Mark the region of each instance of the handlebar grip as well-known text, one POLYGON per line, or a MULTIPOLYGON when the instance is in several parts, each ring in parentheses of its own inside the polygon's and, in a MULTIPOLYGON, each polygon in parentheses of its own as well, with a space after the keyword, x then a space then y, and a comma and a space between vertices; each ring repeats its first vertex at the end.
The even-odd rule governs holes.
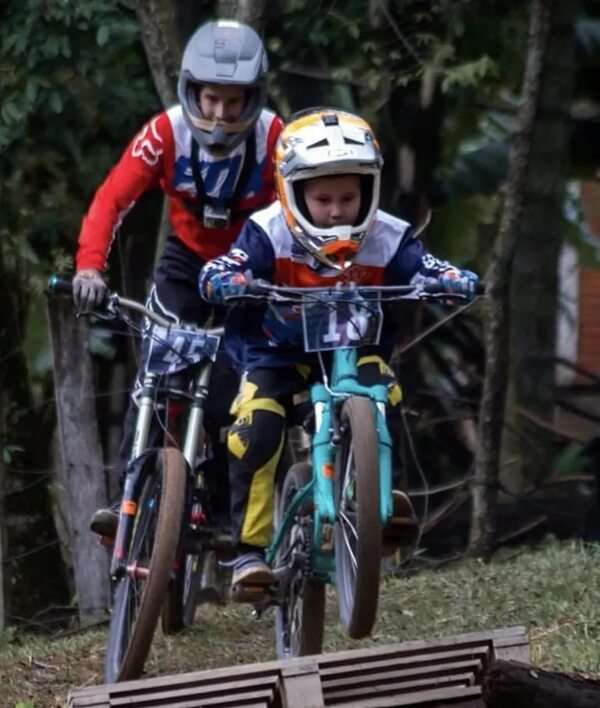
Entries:
MULTIPOLYGON (((442 295, 446 294, 450 296, 454 295, 458 295, 460 293, 452 293, 447 291, 440 283, 435 282, 423 285, 422 290, 424 293, 434 295, 442 295)), ((475 295, 479 296, 484 295, 486 290, 485 283, 479 280, 475 285, 475 295)))
POLYGON ((438 282, 433 282, 431 283, 427 283, 422 286, 422 292, 433 295, 442 294, 447 294, 447 290, 438 282))
POLYGON ((48 280, 47 289, 50 294, 58 294, 73 295, 73 290, 72 281, 61 278, 53 274, 48 280))
POLYGON ((255 279, 248 282, 246 290, 246 294, 251 295, 264 295, 268 293, 271 283, 262 279, 255 279))

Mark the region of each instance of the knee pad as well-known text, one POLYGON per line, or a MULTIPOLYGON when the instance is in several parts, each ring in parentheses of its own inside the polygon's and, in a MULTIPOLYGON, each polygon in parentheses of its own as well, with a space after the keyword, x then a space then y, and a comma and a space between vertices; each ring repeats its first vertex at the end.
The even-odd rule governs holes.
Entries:
POLYGON ((265 398, 251 398, 239 402, 235 407, 236 418, 228 433, 227 444, 229 453, 235 458, 255 469, 262 467, 281 452, 285 430, 285 412, 282 406, 273 399, 265 398))
POLYGON ((389 365, 380 357, 376 355, 365 356, 360 358, 357 364, 359 371, 359 380, 365 385, 371 385, 375 383, 382 383, 387 387, 388 395, 388 405, 393 407, 398 405, 402 400, 403 396, 401 387, 389 365))

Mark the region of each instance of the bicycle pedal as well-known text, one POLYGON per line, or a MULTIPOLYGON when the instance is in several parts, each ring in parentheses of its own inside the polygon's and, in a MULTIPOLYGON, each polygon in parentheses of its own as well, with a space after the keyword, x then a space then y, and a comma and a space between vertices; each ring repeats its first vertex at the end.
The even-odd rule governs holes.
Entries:
POLYGON ((269 594, 270 586, 266 585, 252 585, 237 583, 231 587, 231 599, 233 602, 240 603, 259 604, 268 598, 269 594))

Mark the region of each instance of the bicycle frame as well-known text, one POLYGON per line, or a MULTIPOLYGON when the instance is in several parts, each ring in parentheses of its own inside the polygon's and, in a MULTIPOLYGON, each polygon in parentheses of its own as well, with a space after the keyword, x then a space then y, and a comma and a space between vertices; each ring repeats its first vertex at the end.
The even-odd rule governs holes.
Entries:
MULTIPOLYGON (((273 563, 283 539, 288 534, 300 507, 311 494, 314 503, 311 569, 322 579, 331 582, 336 569, 331 536, 338 514, 335 493, 335 474, 334 463, 340 441, 338 411, 344 401, 352 396, 362 396, 372 401, 375 414, 375 424, 378 440, 379 474, 379 507, 382 527, 387 525, 393 514, 392 479, 392 442, 386 419, 387 389, 384 384, 365 386, 359 383, 357 362, 358 350, 354 347, 333 348, 333 360, 331 372, 331 384, 316 383, 311 386, 311 399, 315 414, 316 428, 311 441, 312 480, 307 486, 297 492, 285 512, 280 526, 266 554, 267 563, 273 563)), ((403 293, 402 299, 418 300, 423 294, 441 295, 440 285, 422 289, 421 293, 415 293, 415 286, 384 286, 380 288, 364 288, 390 294, 403 293)), ((272 286, 261 281, 254 295, 259 297, 266 292, 285 297, 297 298, 301 292, 322 292, 324 288, 310 288, 300 289, 272 286)))
POLYGON ((380 489, 380 512, 382 524, 386 524, 392 514, 392 440, 386 422, 385 409, 387 398, 387 390, 385 385, 364 386, 358 382, 357 349, 349 348, 334 349, 330 387, 320 382, 311 386, 311 399, 315 413, 316 429, 312 437, 311 454, 313 477, 309 485, 298 491, 284 515, 282 523, 266 555, 267 562, 272 564, 282 540, 288 532, 300 506, 305 502, 307 496, 312 492, 314 501, 313 530, 313 556, 311 560, 313 571, 326 580, 331 581, 335 568, 331 544, 331 529, 337 518, 334 483, 334 461, 338 443, 335 432, 337 425, 337 409, 349 396, 363 396, 369 398, 374 404, 379 445, 380 489))
MULTIPOLYGON (((135 461, 140 459, 147 448, 152 420, 155 409, 157 389, 160 377, 155 372, 147 372, 144 378, 140 398, 132 449, 125 479, 119 524, 114 546, 110 572, 112 577, 117 577, 127 572, 126 562, 127 552, 134 526, 137 509, 136 500, 139 494, 139 490, 145 479, 145 468, 143 464, 135 465, 135 461)), ((202 470, 196 470, 196 456, 204 441, 204 405, 208 395, 208 387, 213 364, 212 359, 206 358, 200 366, 190 397, 189 413, 183 437, 182 452, 190 471, 194 474, 196 488, 202 488, 204 483, 202 470)), ((170 391, 166 390, 166 395, 168 407, 170 391)))

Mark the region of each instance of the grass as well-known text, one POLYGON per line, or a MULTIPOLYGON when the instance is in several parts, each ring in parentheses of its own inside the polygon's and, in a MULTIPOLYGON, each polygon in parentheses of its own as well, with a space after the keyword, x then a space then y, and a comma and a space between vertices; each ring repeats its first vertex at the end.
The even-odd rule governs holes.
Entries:
MULTIPOLYGON (((586 545, 578 541, 561 542, 549 540, 534 548, 506 550, 498 553, 491 563, 467 560, 387 578, 382 582, 378 623, 371 638, 358 642, 346 639, 338 626, 334 591, 328 597, 325 652, 418 639, 430 639, 451 634, 522 624, 528 628, 533 663, 550 669, 600 674, 600 546, 586 545)), ((105 628, 86 631, 64 639, 48 640, 21 636, 0 650, 0 706, 5 707, 40 708, 64 705, 70 687, 102 683, 102 665, 106 632, 105 628)), ((258 621, 251 618, 249 607, 229 605, 224 607, 203 607, 199 613, 194 629, 182 635, 168 638, 158 633, 147 666, 148 677, 274 659, 273 621, 271 613, 258 621)))

